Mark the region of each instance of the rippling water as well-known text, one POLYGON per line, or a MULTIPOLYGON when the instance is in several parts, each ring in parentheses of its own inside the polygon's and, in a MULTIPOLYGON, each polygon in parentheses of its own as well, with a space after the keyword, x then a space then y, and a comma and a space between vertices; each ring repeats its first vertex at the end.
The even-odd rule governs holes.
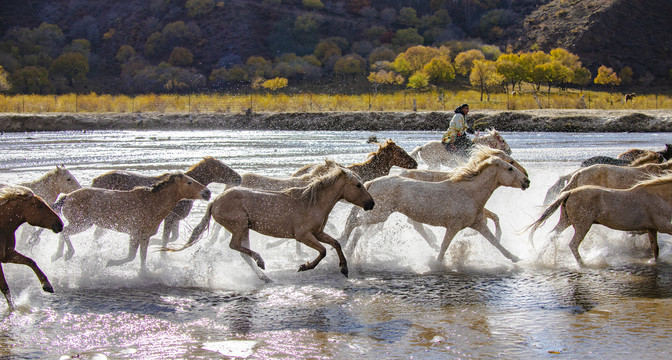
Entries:
MULTIPOLYGON (((660 235, 661 253, 659 265, 650 265, 647 240, 595 226, 579 250, 590 267, 579 269, 567 247, 571 229, 554 245, 544 238, 557 216, 537 234, 535 246, 546 250, 540 261, 522 229, 537 217, 546 190, 559 176, 576 168, 580 160, 596 155, 614 156, 629 148, 659 149, 672 140, 669 134, 607 134, 503 133, 519 162, 527 168, 533 185, 526 191, 500 187, 486 205, 502 219, 502 245, 525 260, 513 265, 480 236, 467 230, 456 235, 441 269, 431 265, 436 253, 414 232, 402 215, 393 215, 381 230, 368 233, 350 259, 350 279, 341 276, 333 249, 314 271, 296 273, 298 265, 316 256, 310 248, 297 256, 293 240, 270 250, 264 245, 271 239, 252 233, 252 247, 263 255, 272 284, 263 284, 223 240, 205 241, 183 252, 162 256, 150 248, 148 263, 150 275, 138 278, 139 260, 116 268, 105 268, 108 259, 124 257, 128 244, 127 235, 109 232, 95 242, 91 230, 72 237, 77 252, 69 262, 49 260, 56 248, 57 235, 45 232, 41 242, 32 249, 21 243, 17 247, 37 262, 55 287, 55 294, 43 293, 33 273, 26 266, 2 265, 18 309, 10 314, 0 302, 0 356, 10 358, 236 358, 420 358, 667 358, 672 346, 669 335, 672 330, 672 254, 669 235, 660 235)), ((346 164, 362 161, 375 147, 365 142, 368 132, 205 131, 92 131, 82 132, 1 134, 0 139, 0 183, 15 183, 33 180, 62 163, 84 184, 107 170, 123 169, 150 174, 186 169, 208 154, 222 160, 240 173, 249 172, 285 177, 306 163, 318 162, 327 157, 346 164)), ((409 152, 416 146, 441 137, 437 132, 377 132, 378 139, 391 138, 409 152)), ((181 228, 182 243, 203 214, 206 203, 200 200, 181 228)), ((339 203, 331 216, 340 231, 349 207, 339 203)), ((216 194, 224 188, 219 183, 209 186, 216 194)), ((431 228, 440 239, 444 230, 431 228)))

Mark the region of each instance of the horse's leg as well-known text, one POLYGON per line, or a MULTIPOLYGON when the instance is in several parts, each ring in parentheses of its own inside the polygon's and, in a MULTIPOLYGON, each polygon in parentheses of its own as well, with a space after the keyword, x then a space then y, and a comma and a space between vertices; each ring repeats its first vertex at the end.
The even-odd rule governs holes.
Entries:
MULTIPOLYGON (((129 244, 129 250, 126 258, 121 259, 117 260, 109 260, 106 265, 106 267, 114 266, 118 266, 134 260, 135 258, 141 243, 144 240, 140 236, 136 235, 130 235, 129 244)), ((142 270, 142 263, 141 268, 142 270)))
POLYGON ((93 236, 96 241, 100 239, 105 233, 106 232, 104 228, 100 227, 96 227, 94 231, 94 235, 93 236))
POLYGON ((495 225, 495 237, 497 238, 498 242, 501 238, 502 233, 500 225, 499 218, 495 213, 488 210, 484 208, 483 213, 486 218, 489 218, 493 221, 495 225))
POLYGON ((337 241, 327 234, 322 232, 315 235, 316 239, 321 242, 331 245, 336 251, 339 258, 339 265, 342 274, 348 277, 348 271, 347 262, 340 245, 338 241, 337 241))
POLYGON ((30 246, 34 246, 38 244, 40 239, 41 233, 46 229, 42 228, 38 228, 33 232, 32 233, 28 239, 27 242, 30 246))
POLYGON ((428 244, 431 248, 438 251, 441 248, 437 245, 437 241, 436 237, 432 231, 430 231, 421 223, 411 219, 412 218, 408 218, 408 221, 414 228, 423 238, 428 244))
POLYGON ((7 302, 9 311, 13 311, 14 310, 14 306, 12 301, 11 298, 11 293, 5 278, 4 274, 1 263, 0 266, 0 289, 2 292, 7 302))
POLYGON ((503 247, 496 236, 492 234, 490 230, 487 226, 487 222, 486 218, 482 218, 478 220, 473 224, 469 227, 477 231, 482 235, 494 246, 507 258, 513 262, 518 262, 520 259, 516 256, 503 247))
POLYGON ((569 243, 569 247, 573 254, 576 260, 580 267, 585 267, 585 264, 582 259, 579 253, 578 249, 580 244, 583 240, 585 236, 591 228, 591 224, 573 224, 574 229, 575 231, 573 236, 569 243))
POLYGON ((359 216, 363 210, 355 206, 353 206, 346 220, 346 223, 343 231, 339 239, 342 243, 347 245, 350 236, 353 230, 357 227, 361 225, 360 216, 359 216))
POLYGON ((250 257, 256 261, 258 267, 265 271, 265 264, 263 260, 259 254, 251 250, 242 244, 249 244, 249 229, 245 228, 243 231, 234 233, 232 231, 232 237, 229 245, 231 249, 238 251, 250 257))
POLYGON ((302 264, 297 271, 304 271, 314 269, 319 263, 326 255, 326 248, 322 245, 320 243, 313 234, 309 233, 304 236, 297 237, 296 240, 318 251, 319 253, 317 257, 311 262, 307 262, 306 264, 302 264))
POLYGON ((48 280, 46 276, 37 265, 35 261, 15 251, 11 251, 5 258, 5 262, 26 265, 32 269, 36 275, 42 286, 43 291, 53 293, 54 291, 52 286, 48 280))
MULTIPOLYGON (((254 264, 251 257, 243 253, 239 253, 241 257, 255 273, 260 279, 266 283, 272 282, 272 280, 263 273, 259 268, 259 267, 254 264)), ((249 236, 249 231, 243 238, 241 242, 241 246, 248 248, 250 247, 249 236)))
POLYGON ((439 252, 437 259, 437 262, 441 263, 444 259, 445 253, 447 250, 451 242, 454 237, 461 229, 452 229, 447 227, 446 230, 439 252))
POLYGON ((657 239, 657 231, 655 230, 648 230, 647 233, 649 240, 653 257, 654 262, 658 262, 657 261, 659 253, 659 247, 657 239))
POLYGON ((181 220, 176 217, 169 216, 164 219, 164 224, 162 238, 162 242, 163 248, 166 248, 168 243, 176 240, 179 236, 179 221, 181 220))
POLYGON ((52 256, 52 261, 59 259, 63 254, 64 246, 67 246, 67 250, 64 258, 66 261, 72 258, 75 251, 69 236, 80 233, 84 231, 93 225, 92 223, 76 223, 73 221, 67 225, 59 235, 59 241, 58 248, 56 254, 52 256))

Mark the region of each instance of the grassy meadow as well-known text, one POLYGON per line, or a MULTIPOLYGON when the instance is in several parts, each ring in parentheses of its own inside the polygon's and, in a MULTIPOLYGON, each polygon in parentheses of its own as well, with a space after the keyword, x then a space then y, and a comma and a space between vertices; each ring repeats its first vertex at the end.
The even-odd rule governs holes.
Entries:
POLYGON ((306 93, 296 94, 253 94, 235 95, 213 94, 169 95, 152 94, 132 96, 120 95, 77 94, 59 95, 7 95, 0 97, 0 113, 48 113, 52 112, 65 113, 122 113, 145 112, 174 113, 243 113, 250 109, 255 112, 323 112, 346 111, 433 111, 450 110, 462 103, 469 103, 473 110, 575 109, 583 108, 613 110, 639 109, 643 110, 658 109, 672 109, 672 98, 668 95, 649 94, 636 96, 633 101, 624 102, 624 93, 615 93, 586 91, 582 92, 576 91, 528 92, 517 93, 513 95, 505 93, 496 93, 482 99, 479 91, 447 91, 440 93, 435 91, 421 92, 401 91, 394 93, 365 94, 357 95, 333 95, 306 93))

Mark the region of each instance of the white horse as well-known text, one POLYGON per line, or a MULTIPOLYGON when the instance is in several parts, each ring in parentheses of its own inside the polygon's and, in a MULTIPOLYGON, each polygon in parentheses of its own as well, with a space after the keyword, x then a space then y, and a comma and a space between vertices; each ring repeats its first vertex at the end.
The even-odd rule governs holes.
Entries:
MULTIPOLYGON (((367 188, 376 202, 376 206, 372 211, 351 213, 341 236, 341 242, 346 241, 355 228, 362 225, 370 225, 384 222, 393 212, 400 212, 415 221, 429 225, 446 227, 446 231, 437 258, 437 262, 442 262, 446 251, 453 238, 460 230, 469 227, 479 232, 508 259, 515 261, 520 260, 503 247, 487 227, 484 215, 484 206, 494 191, 500 186, 505 186, 526 189, 531 185, 529 178, 510 164, 495 156, 491 156, 478 164, 468 163, 456 169, 450 179, 439 182, 426 182, 398 176, 385 176, 366 183, 367 188)), ((359 236, 355 236, 347 246, 354 251, 359 236)))
MULTIPOLYGON (((431 141, 423 145, 417 147, 409 154, 416 159, 421 158, 427 164, 430 169, 438 169, 442 165, 449 166, 459 161, 464 156, 461 154, 448 152, 442 141, 431 141)), ((504 151, 509 155, 513 152, 505 140, 501 136, 497 130, 489 129, 487 135, 481 136, 476 136, 473 140, 474 144, 479 144, 504 151)))

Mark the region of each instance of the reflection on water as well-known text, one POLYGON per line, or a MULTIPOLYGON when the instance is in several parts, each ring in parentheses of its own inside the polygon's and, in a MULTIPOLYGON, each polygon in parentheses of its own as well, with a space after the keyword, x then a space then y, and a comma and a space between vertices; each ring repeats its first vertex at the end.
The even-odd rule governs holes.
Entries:
MULTIPOLYGON (((502 244, 524 260, 514 265, 478 235, 463 230, 454 240, 441 267, 432 264, 437 252, 423 242, 401 215, 392 215, 383 228, 368 233, 350 259, 350 279, 341 276, 333 250, 314 271, 297 273, 297 267, 316 254, 296 255, 293 241, 272 249, 264 248, 269 239, 253 233, 250 245, 264 256, 272 284, 262 284, 226 243, 205 241, 186 251, 165 256, 150 250, 148 258, 149 275, 138 279, 136 262, 117 268, 105 268, 107 260, 124 256, 128 248, 127 235, 108 232, 99 240, 93 240, 91 229, 72 238, 77 252, 71 261, 50 261, 58 238, 49 232, 36 247, 18 246, 38 263, 55 286, 56 294, 43 294, 33 273, 25 266, 3 264, 18 310, 4 314, 0 326, 0 357, 53 358, 64 356, 91 358, 359 358, 363 359, 404 358, 424 359, 461 358, 666 358, 672 321, 672 256, 667 235, 661 235, 661 265, 648 264, 648 242, 596 226, 579 249, 590 267, 578 270, 567 245, 571 230, 556 244, 548 244, 542 228, 535 238, 535 249, 545 251, 540 259, 521 230, 537 216, 546 190, 559 176, 572 170, 580 160, 597 154, 614 156, 627 147, 656 149, 668 141, 665 134, 576 134, 504 133, 514 156, 529 172, 533 187, 524 192, 516 189, 498 189, 486 207, 499 215, 503 229, 502 244)), ((375 148, 364 142, 370 134, 358 132, 114 132, 7 134, 0 136, 0 182, 32 181, 57 164, 65 164, 83 184, 110 169, 126 169, 147 173, 183 170, 207 155, 218 157, 236 170, 284 177, 302 165, 329 157, 346 164, 362 161, 375 148)), ((378 139, 390 137, 409 151, 439 134, 430 132, 377 133, 378 139)), ((180 241, 184 241, 205 210, 205 202, 197 202, 192 214, 183 225, 180 241)), ((350 208, 339 203, 330 219, 340 230, 350 208)), ((440 240, 444 230, 430 228, 440 240)), ((219 193, 223 186, 213 183, 211 190, 219 193)))

